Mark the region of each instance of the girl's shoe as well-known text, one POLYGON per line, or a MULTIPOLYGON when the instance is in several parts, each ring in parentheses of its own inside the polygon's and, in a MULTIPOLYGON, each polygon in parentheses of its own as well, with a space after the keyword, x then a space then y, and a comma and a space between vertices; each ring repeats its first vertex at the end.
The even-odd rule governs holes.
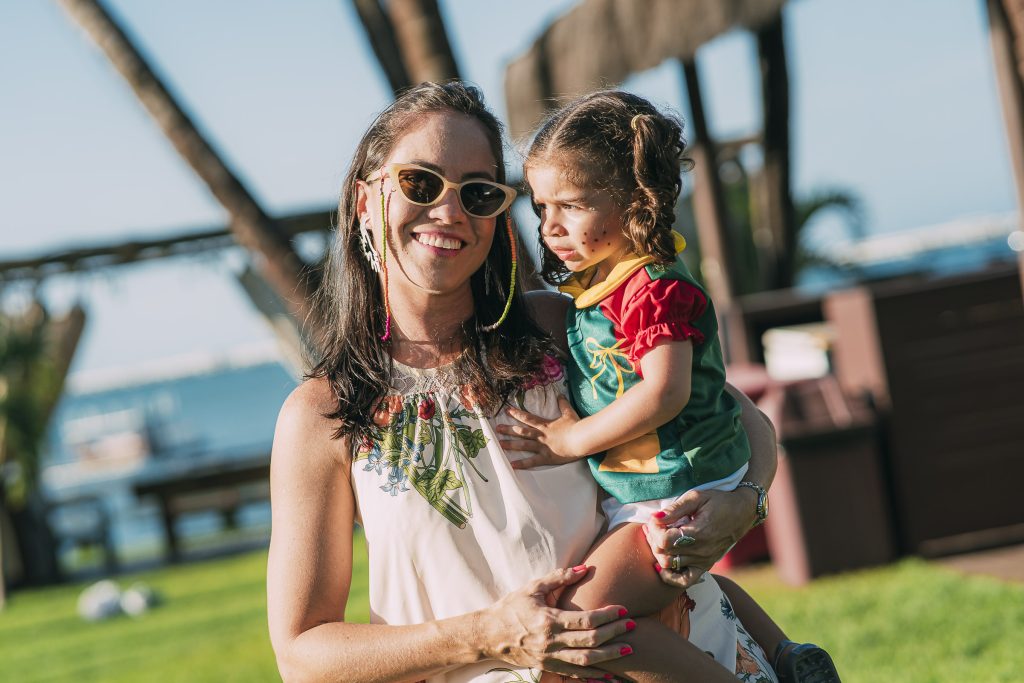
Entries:
POLYGON ((777 648, 773 660, 773 667, 778 676, 780 683, 841 683, 839 676, 832 660, 828 653, 819 646, 809 643, 797 643, 787 640, 780 643, 777 648))

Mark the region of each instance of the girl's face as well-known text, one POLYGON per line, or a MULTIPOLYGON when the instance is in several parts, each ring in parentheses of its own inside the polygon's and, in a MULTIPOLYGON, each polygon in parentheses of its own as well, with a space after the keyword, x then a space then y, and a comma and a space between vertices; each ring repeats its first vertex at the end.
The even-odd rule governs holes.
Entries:
POLYGON ((610 271, 618 262, 633 253, 625 234, 622 211, 609 192, 579 186, 567 179, 561 167, 554 165, 529 166, 526 173, 535 207, 541 220, 541 235, 546 247, 560 259, 570 271, 578 273, 594 266, 598 266, 591 284, 595 284, 605 279, 610 271))
MULTIPOLYGON (((496 218, 475 218, 465 212, 454 189, 448 188, 438 202, 431 206, 419 206, 406 200, 391 178, 385 175, 370 182, 358 181, 357 207, 360 219, 368 222, 371 227, 375 245, 379 253, 384 224, 381 213, 381 188, 388 217, 387 262, 391 296, 416 293, 445 294, 456 292, 468 294, 470 277, 484 262, 492 244, 496 218)), ((451 181, 458 182, 473 178, 496 180, 496 159, 492 153, 484 126, 474 118, 453 112, 435 112, 419 118, 413 128, 398 140, 382 167, 392 164, 415 164, 435 171, 451 181)), ((369 174, 380 176, 379 168, 369 174)))

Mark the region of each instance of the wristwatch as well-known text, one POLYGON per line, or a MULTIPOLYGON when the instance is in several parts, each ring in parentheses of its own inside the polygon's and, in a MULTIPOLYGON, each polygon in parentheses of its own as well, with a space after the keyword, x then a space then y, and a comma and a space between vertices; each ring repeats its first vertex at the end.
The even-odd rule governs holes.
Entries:
POLYGON ((757 526, 764 522, 768 515, 769 507, 768 493, 765 488, 753 482, 747 481, 743 481, 737 484, 737 488, 742 487, 751 488, 757 493, 757 497, 755 507, 756 519, 753 526, 757 526))

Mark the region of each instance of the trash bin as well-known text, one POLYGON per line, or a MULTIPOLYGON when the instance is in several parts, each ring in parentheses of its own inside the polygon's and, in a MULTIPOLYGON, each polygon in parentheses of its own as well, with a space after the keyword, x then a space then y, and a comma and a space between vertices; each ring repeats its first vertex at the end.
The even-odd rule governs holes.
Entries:
POLYGON ((894 534, 890 504, 880 459, 878 419, 866 400, 844 394, 833 375, 781 385, 778 413, 774 418, 780 441, 779 468, 770 492, 770 512, 765 528, 772 560, 781 578, 789 584, 801 585, 820 575, 886 563, 895 558, 894 534))

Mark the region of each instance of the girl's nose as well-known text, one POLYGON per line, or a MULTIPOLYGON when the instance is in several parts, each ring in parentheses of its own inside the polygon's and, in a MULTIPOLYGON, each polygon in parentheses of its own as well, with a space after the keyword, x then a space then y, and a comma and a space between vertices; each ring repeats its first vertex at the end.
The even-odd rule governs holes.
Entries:
POLYGON ((546 236, 564 236, 566 233, 565 229, 551 214, 546 212, 542 219, 542 234, 546 236))

